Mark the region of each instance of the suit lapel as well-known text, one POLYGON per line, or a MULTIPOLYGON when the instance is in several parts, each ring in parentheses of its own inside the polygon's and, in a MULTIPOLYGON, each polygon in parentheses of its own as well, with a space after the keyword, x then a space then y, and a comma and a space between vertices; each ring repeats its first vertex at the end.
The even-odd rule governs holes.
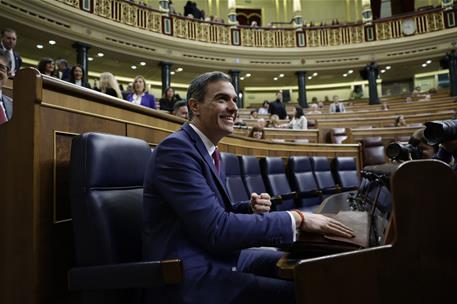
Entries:
MULTIPOLYGON (((193 140, 197 150, 205 161, 210 170, 223 197, 224 205, 230 210, 232 210, 232 207, 230 198, 221 179, 221 177, 216 171, 212 159, 209 155, 205 146, 200 138, 187 122, 182 128, 186 133, 188 133, 192 140, 193 140)), ((221 167, 221 172, 223 171, 221 167)), ((221 166, 222 168, 222 163, 221 166)))

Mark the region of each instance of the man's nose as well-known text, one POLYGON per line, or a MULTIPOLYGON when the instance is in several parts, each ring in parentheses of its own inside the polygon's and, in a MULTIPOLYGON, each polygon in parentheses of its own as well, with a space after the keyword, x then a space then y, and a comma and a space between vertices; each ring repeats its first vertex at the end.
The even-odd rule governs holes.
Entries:
POLYGON ((236 100, 233 99, 232 98, 228 104, 228 106, 229 110, 234 111, 238 111, 238 106, 237 108, 236 100))

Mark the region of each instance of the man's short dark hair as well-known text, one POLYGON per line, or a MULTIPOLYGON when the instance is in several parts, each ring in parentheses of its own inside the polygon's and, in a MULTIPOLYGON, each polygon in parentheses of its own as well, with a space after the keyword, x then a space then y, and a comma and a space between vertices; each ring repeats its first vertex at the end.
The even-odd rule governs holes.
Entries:
MULTIPOLYGON (((192 80, 187 92, 187 103, 190 99, 194 99, 200 102, 203 102, 208 84, 213 82, 220 81, 224 81, 231 82, 231 78, 226 74, 218 71, 213 71, 215 72, 210 72, 202 74, 198 76, 192 80)), ((189 118, 192 118, 192 112, 189 106, 189 118)))
POLYGON ((10 59, 11 61, 9 53, 5 50, 0 50, 0 58, 2 58, 5 62, 8 67, 10 66, 10 59))
POLYGON ((187 106, 187 101, 185 100, 180 100, 176 102, 173 107, 173 111, 175 114, 178 110, 180 108, 184 106, 187 106))
POLYGON ((16 35, 16 31, 14 29, 8 28, 4 28, 6 29, 2 29, 1 32, 1 36, 2 38, 5 34, 6 33, 15 33, 16 35))

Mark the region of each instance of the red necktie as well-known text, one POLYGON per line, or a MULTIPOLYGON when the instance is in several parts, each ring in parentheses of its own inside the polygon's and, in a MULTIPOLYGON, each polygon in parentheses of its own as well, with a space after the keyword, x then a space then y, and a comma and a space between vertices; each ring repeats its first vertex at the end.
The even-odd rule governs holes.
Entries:
POLYGON ((5 108, 4 110, 3 104, 0 103, 0 124, 2 124, 8 121, 8 119, 6 115, 5 108))
POLYGON ((220 153, 217 148, 216 148, 212 155, 212 156, 216 170, 217 173, 220 174, 220 167, 221 157, 220 153))

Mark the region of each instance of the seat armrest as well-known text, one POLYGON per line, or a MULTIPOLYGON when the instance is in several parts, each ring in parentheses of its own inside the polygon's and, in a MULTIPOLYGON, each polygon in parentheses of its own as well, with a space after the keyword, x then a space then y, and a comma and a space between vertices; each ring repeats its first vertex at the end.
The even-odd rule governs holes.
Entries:
POLYGON ((297 192, 297 195, 296 195, 298 199, 307 198, 322 196, 322 191, 318 190, 310 190, 312 191, 297 192))
POLYGON ((183 276, 182 271, 182 262, 179 260, 167 260, 163 261, 155 261, 102 265, 96 266, 78 267, 71 269, 68 273, 68 286, 69 290, 103 290, 116 289, 139 288, 146 288, 159 285, 174 284, 181 282, 183 276))
POLYGON ((289 192, 291 193, 286 193, 279 195, 274 196, 270 198, 270 201, 274 204, 281 204, 283 200, 295 199, 297 195, 297 193, 295 192, 289 192))

